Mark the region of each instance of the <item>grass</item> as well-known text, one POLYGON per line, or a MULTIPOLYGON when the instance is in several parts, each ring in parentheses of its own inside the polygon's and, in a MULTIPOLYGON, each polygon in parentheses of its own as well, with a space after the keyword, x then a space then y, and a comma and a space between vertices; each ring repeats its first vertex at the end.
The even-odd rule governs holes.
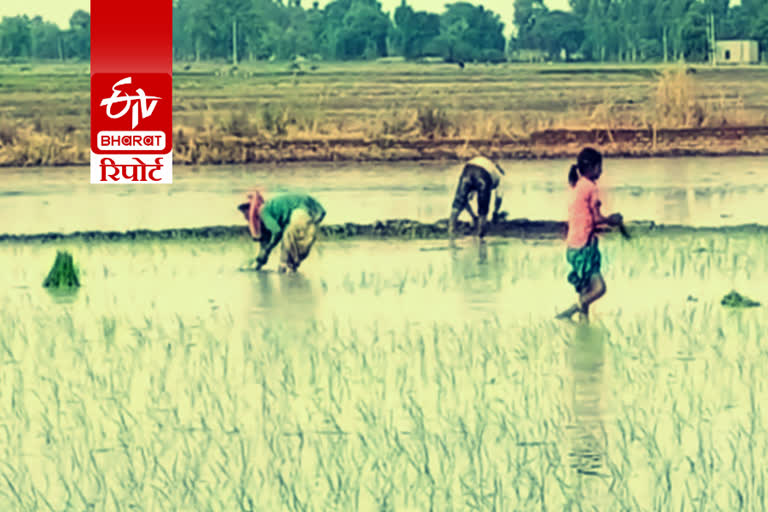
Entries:
MULTIPOLYGON (((180 64, 174 71, 174 131, 178 161, 200 163, 242 159, 242 149, 226 150, 229 137, 268 141, 304 139, 321 140, 340 138, 384 139, 443 138, 479 139, 520 138, 542 129, 667 128, 755 124, 765 124, 766 67, 712 69, 704 66, 691 75, 670 66, 607 66, 506 64, 497 66, 471 65, 461 71, 453 65, 405 63, 317 63, 298 71, 283 63, 245 63, 235 71, 212 63, 191 64, 187 71, 180 64)), ((88 161, 89 89, 87 65, 35 64, 30 66, 4 65, 0 72, 0 163, 7 165, 49 165, 59 163, 83 163, 88 161)))
POLYGON ((272 274, 246 276, 232 271, 254 248, 244 243, 60 244, 79 261, 85 284, 76 303, 63 305, 40 299, 39 278, 50 263, 52 246, 8 244, 0 260, 13 279, 0 298, 0 343, 4 453, 0 508, 19 510, 136 508, 150 510, 646 510, 762 510, 767 472, 760 462, 768 449, 764 389, 759 385, 766 356, 762 341, 763 307, 734 312, 718 305, 724 291, 735 288, 757 299, 764 295, 766 235, 710 235, 603 243, 608 296, 595 309, 598 323, 589 331, 551 320, 555 310, 574 297, 565 282, 564 258, 560 244, 515 242, 488 246, 485 254, 467 243, 460 252, 421 252, 421 243, 320 243, 295 281, 272 274))

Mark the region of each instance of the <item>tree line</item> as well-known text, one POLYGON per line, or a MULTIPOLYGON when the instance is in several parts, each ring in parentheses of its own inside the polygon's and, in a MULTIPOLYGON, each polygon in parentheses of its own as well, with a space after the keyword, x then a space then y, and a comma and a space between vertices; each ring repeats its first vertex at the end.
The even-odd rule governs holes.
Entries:
POLYGON ((504 26, 498 15, 487 9, 464 2, 447 4, 442 14, 416 11, 403 0, 390 17, 376 0, 334 0, 321 9, 316 1, 310 8, 304 8, 299 0, 289 0, 288 4, 267 0, 177 0, 174 9, 174 51, 176 60, 200 60, 216 58, 289 59, 299 56, 331 60, 350 60, 371 59, 389 56, 403 56, 407 58, 441 57, 449 61, 501 61, 505 59, 504 26))
MULTIPOLYGON (((328 60, 361 60, 400 55, 408 59, 435 57, 450 62, 500 62, 523 50, 534 50, 554 60, 631 61, 707 60, 711 50, 713 29, 716 39, 756 39, 762 50, 768 50, 768 3, 764 0, 741 0, 741 5, 730 5, 730 0, 569 0, 571 11, 549 10, 543 0, 514 0, 514 36, 504 39, 504 26, 499 15, 488 9, 465 2, 447 3, 442 13, 415 10, 403 0, 390 16, 377 0, 333 0, 321 9, 316 1, 309 7, 301 6, 301 0, 175 0, 173 21, 174 57, 176 61, 227 60, 236 63, 242 60, 291 59, 301 57, 328 60)), ((38 16, 4 17, 0 23, 0 59, 88 59, 90 52, 90 15, 79 9, 70 17, 69 28, 64 30, 38 16)))
POLYGON ((61 30, 57 24, 45 20, 40 16, 31 17, 26 16, 4 17, 0 23, 0 58, 13 59, 26 58, 67 60, 72 59, 84 60, 90 57, 90 15, 85 11, 77 9, 69 19, 69 29, 61 30))
POLYGON ((758 41, 761 52, 768 50, 768 3, 764 0, 741 0, 740 5, 731 5, 730 0, 568 0, 572 11, 549 10, 542 0, 514 0, 514 23, 517 28, 517 36, 509 44, 519 49, 535 49, 547 52, 552 59, 569 58, 576 54, 589 61, 667 61, 684 59, 691 62, 708 60, 713 40, 750 39, 758 41))

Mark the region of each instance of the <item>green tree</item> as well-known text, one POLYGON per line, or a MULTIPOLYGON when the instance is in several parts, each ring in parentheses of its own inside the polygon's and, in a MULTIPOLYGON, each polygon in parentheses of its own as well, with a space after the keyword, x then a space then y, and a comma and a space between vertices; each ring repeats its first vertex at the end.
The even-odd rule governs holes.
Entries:
POLYGON ((83 10, 76 10, 70 18, 70 29, 64 34, 65 46, 64 54, 68 58, 72 58, 86 60, 90 59, 90 17, 89 13, 83 10))
POLYGON ((753 21, 750 32, 751 37, 758 41, 761 53, 768 51, 768 4, 765 4, 753 21))
POLYGON ((751 31, 752 19, 742 5, 738 5, 729 7, 726 18, 723 22, 717 35, 718 39, 745 39, 751 37, 751 31))
POLYGON ((448 62, 461 61, 498 61, 504 59, 505 40, 503 34, 504 25, 500 20, 499 15, 481 6, 477 6, 464 2, 459 2, 446 5, 446 11, 441 17, 441 33, 435 42, 441 46, 443 56, 448 62))
POLYGON ((61 31, 57 25, 43 20, 40 16, 36 16, 31 21, 29 25, 30 29, 31 43, 31 55, 36 58, 41 59, 63 59, 63 44, 61 31))
POLYGON ((589 0, 569 0, 569 4, 573 13, 579 18, 584 19, 588 12, 591 1, 589 0))
POLYGON ((543 41, 537 40, 537 35, 541 36, 541 30, 534 30, 537 19, 548 12, 546 7, 541 0, 514 0, 514 15, 513 22, 517 29, 517 47, 531 49, 540 49, 544 45, 543 41))
POLYGON ((440 19, 439 15, 422 11, 416 12, 402 0, 401 5, 395 10, 394 17, 395 25, 393 31, 393 41, 399 53, 408 59, 422 57, 429 53, 435 46, 430 44, 440 33, 440 19))
POLYGON ((548 52, 551 58, 560 59, 560 55, 564 50, 566 60, 581 48, 585 38, 585 32, 581 21, 575 14, 558 10, 548 12, 538 18, 532 28, 530 33, 533 39, 540 42, 539 48, 548 52))
POLYGON ((335 0, 326 5, 322 12, 323 18, 322 29, 316 40, 316 46, 320 48, 325 58, 345 60, 383 56, 387 54, 387 37, 391 32, 391 22, 388 16, 382 12, 380 3, 374 0, 335 0))
POLYGON ((653 11, 653 17, 656 23, 658 36, 661 41, 662 49, 662 57, 665 62, 671 60, 678 60, 684 53, 683 34, 682 30, 686 14, 695 0, 667 0, 656 2, 653 11))
POLYGON ((610 40, 609 33, 607 29, 610 22, 609 2, 606 0, 590 0, 586 7, 579 5, 579 9, 585 9, 584 15, 585 31, 585 39, 583 48, 586 54, 596 61, 604 61, 608 56, 608 51, 610 40))
POLYGON ((10 58, 28 57, 31 55, 32 43, 30 26, 30 22, 28 16, 16 16, 14 17, 4 17, 0 23, 0 56, 10 58))
POLYGON ((380 3, 374 3, 355 2, 343 18, 343 27, 340 34, 352 45, 348 46, 337 47, 337 53, 340 52, 344 58, 355 58, 362 57, 365 53, 368 58, 385 56, 387 52, 386 42, 388 33, 390 32, 391 22, 388 16, 381 11, 380 3))
POLYGON ((253 56, 253 47, 261 44, 262 33, 266 28, 266 20, 272 18, 265 14, 265 9, 273 3, 268 0, 178 0, 174 8, 174 40, 175 50, 188 58, 225 58, 236 64, 243 56, 253 56))
POLYGON ((708 35, 708 19, 705 5, 701 3, 695 3, 688 9, 683 18, 680 29, 682 44, 682 52, 686 60, 693 61, 703 61, 707 59, 709 46, 708 35))

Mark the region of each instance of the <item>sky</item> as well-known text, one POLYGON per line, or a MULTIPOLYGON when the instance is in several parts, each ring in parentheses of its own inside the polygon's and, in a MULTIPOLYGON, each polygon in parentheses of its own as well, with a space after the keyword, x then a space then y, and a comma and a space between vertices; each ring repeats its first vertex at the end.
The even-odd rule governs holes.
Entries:
MULTIPOLYGON (((32 17, 36 15, 42 16, 45 20, 54 22, 63 29, 68 28, 70 15, 77 9, 90 10, 90 0, 0 0, 0 17, 26 14, 32 17)), ((470 0, 470 2, 477 5, 481 4, 499 14, 505 25, 505 34, 509 34, 511 29, 514 9, 512 0, 470 0)), ((417 10, 425 10, 433 12, 442 12, 445 4, 456 0, 408 0, 408 4, 417 10)), ((545 0, 545 5, 551 9, 568 9, 568 0, 545 0)), ((384 11, 391 13, 400 4, 400 0, 380 0, 384 11)), ((331 0, 320 0, 321 8, 331 0)), ((302 5, 311 5, 312 1, 303 1, 302 5)))

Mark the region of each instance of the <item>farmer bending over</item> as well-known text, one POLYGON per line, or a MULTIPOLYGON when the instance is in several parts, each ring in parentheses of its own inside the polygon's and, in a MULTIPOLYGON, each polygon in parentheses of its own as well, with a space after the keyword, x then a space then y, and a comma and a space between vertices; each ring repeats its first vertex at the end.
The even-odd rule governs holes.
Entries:
POLYGON ((452 205, 452 210, 449 221, 449 236, 453 239, 458 218, 466 208, 473 220, 473 226, 476 230, 476 235, 480 238, 484 237, 487 218, 489 211, 491 192, 495 190, 495 202, 492 220, 495 220, 500 208, 502 199, 499 187, 501 175, 505 174, 502 168, 487 158, 480 156, 471 160, 464 166, 452 205), (477 216, 472 210, 470 203, 471 196, 477 194, 477 216))
POLYGON ((248 222, 251 235, 254 241, 260 241, 261 247, 259 255, 249 264, 259 270, 265 265, 273 248, 281 241, 281 256, 279 272, 295 272, 301 263, 308 255, 316 239, 317 227, 322 221, 326 213, 323 207, 312 197, 302 194, 287 194, 265 201, 260 192, 254 192, 248 195, 249 201, 238 206, 248 222))

